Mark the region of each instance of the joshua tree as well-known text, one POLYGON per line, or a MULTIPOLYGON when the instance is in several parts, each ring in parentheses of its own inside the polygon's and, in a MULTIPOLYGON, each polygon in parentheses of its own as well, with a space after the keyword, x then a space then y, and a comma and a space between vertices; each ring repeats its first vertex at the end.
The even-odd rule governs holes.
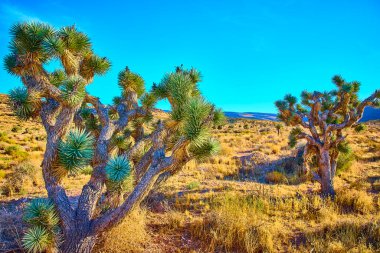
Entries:
POLYGON ((276 131, 277 129, 278 137, 280 135, 280 131, 283 127, 284 126, 280 123, 278 123, 275 125, 276 131))
POLYGON ((339 76, 334 76, 332 80, 336 87, 336 90, 321 93, 316 91, 312 93, 305 91, 301 94, 302 101, 298 105, 296 97, 289 94, 285 96, 283 100, 276 101, 275 104, 279 111, 279 119, 289 125, 298 126, 291 131, 289 138, 291 146, 295 146, 298 139, 306 139, 306 144, 303 154, 306 171, 308 170, 306 159, 312 155, 317 158, 318 166, 317 172, 312 172, 315 180, 321 184, 322 194, 334 197, 335 193, 333 183, 333 179, 336 173, 337 161, 340 150, 344 149, 347 135, 344 134, 344 129, 353 127, 360 131, 361 127, 357 122, 361 119, 365 106, 379 106, 380 90, 376 90, 372 95, 362 101, 359 100, 358 95, 360 84, 359 82, 347 82, 339 76))
POLYGON ((93 52, 89 38, 72 26, 56 30, 49 25, 37 23, 25 23, 14 25, 11 29, 10 54, 4 58, 5 67, 10 73, 20 77, 24 87, 14 89, 10 93, 10 103, 17 116, 24 120, 39 117, 46 131, 47 137, 46 151, 41 165, 48 199, 32 201, 26 209, 25 219, 31 226, 24 236, 24 245, 29 251, 58 250, 65 252, 90 252, 99 237, 103 233, 119 223, 134 207, 138 206, 159 178, 177 173, 191 159, 202 159, 218 151, 218 143, 211 138, 209 129, 223 118, 223 114, 212 105, 204 100, 198 87, 201 77, 199 72, 194 69, 188 70, 178 67, 175 72, 165 75, 161 82, 150 92, 145 91, 143 78, 126 68, 120 72, 118 80, 122 96, 114 98, 114 105, 103 105, 100 99, 89 94, 85 88, 93 81, 95 75, 105 74, 110 66, 108 59, 98 56, 93 52), (77 203, 71 203, 61 183, 62 179, 69 174, 76 174, 89 165, 93 168, 91 178, 83 187, 77 203), (167 99, 171 106, 170 118, 153 122, 152 109, 158 99, 167 99), (46 71, 46 64, 51 60, 57 60, 63 67, 52 72, 46 71), (132 183, 133 187, 126 187, 127 181, 132 183))

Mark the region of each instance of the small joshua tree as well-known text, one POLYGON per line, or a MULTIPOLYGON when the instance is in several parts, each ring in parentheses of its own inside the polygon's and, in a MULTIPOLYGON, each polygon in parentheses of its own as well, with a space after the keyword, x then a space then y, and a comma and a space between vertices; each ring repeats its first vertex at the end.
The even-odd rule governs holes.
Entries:
POLYGON ((309 170, 307 166, 307 158, 314 154, 318 163, 318 170, 314 174, 314 179, 320 183, 322 192, 325 195, 334 197, 335 193, 333 183, 333 179, 336 172, 338 155, 340 150, 346 149, 346 136, 343 130, 352 127, 357 130, 361 130, 361 125, 357 123, 361 119, 365 106, 379 106, 380 91, 376 90, 372 95, 362 101, 358 100, 358 94, 360 83, 355 81, 353 82, 347 82, 339 76, 334 76, 332 80, 336 87, 336 90, 321 93, 316 91, 312 93, 305 91, 301 94, 302 101, 298 105, 296 97, 289 94, 285 96, 283 100, 276 101, 275 104, 279 111, 279 119, 288 125, 297 126, 291 132, 289 139, 290 146, 295 146, 298 140, 305 139, 306 143, 303 154, 305 169, 305 173, 309 170))
POLYGON ((283 127, 284 126, 280 123, 278 123, 275 125, 276 131, 277 129, 278 137, 280 135, 280 131, 283 127))
POLYGON ((177 172, 190 160, 208 157, 218 151, 218 144, 210 135, 210 128, 224 118, 223 114, 212 105, 204 100, 198 87, 201 77, 199 72, 194 69, 188 70, 178 67, 175 72, 165 75, 161 82, 155 86, 151 92, 145 92, 143 78, 126 68, 120 72, 118 80, 122 95, 115 98, 113 105, 103 105, 99 99, 89 94, 85 88, 93 81, 95 75, 105 74, 111 65, 107 59, 97 56, 93 51, 88 37, 72 26, 56 30, 49 25, 37 23, 24 23, 15 25, 11 29, 12 40, 10 44, 10 53, 4 60, 7 71, 21 78, 24 87, 11 90, 9 98, 11 106, 19 118, 24 120, 39 117, 46 131, 47 141, 42 168, 48 200, 36 200, 30 203, 25 212, 25 221, 32 226, 25 235, 23 241, 25 247, 32 252, 60 250, 62 252, 90 252, 98 239, 103 233, 119 223, 135 207, 140 204, 154 184, 177 172), (76 174, 89 165, 93 170, 90 180, 84 186, 77 203, 71 203, 61 183, 62 179, 69 174, 76 174), (158 99, 167 99, 172 107, 169 119, 153 122, 152 111, 155 104, 158 99), (47 71, 45 65, 51 60, 58 60, 63 67, 52 72, 47 71), (127 181, 133 184, 132 189, 127 186, 127 181))

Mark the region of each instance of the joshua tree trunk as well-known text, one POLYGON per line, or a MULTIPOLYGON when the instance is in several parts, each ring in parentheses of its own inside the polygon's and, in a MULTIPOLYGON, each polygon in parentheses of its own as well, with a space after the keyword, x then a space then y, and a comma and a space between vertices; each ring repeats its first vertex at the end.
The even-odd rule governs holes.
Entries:
POLYGON ((325 196, 334 197, 335 195, 334 187, 333 182, 333 175, 332 171, 330 154, 328 149, 323 149, 323 147, 320 151, 319 167, 320 171, 321 183, 321 190, 323 195, 325 196))
POLYGON ((61 252, 64 253, 91 253, 96 243, 96 236, 91 236, 84 234, 80 234, 84 232, 85 231, 81 231, 69 236, 65 240, 63 244, 61 246, 61 252))

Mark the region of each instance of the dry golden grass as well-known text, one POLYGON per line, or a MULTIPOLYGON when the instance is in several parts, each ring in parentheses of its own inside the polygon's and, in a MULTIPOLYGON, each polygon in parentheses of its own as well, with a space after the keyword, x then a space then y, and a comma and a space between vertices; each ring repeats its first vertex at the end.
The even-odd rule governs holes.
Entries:
POLYGON ((143 252, 145 248, 149 243, 150 237, 146 229, 146 210, 135 210, 126 217, 123 222, 106 233, 101 243, 98 244, 98 248, 94 250, 95 252, 104 253, 108 252, 112 253, 123 252, 143 252))

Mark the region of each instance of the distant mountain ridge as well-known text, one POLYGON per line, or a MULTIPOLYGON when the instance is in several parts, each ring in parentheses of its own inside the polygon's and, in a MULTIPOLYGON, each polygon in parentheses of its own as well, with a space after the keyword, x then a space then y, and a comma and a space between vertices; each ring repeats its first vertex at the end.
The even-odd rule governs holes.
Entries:
MULTIPOLYGON (((268 113, 250 112, 224 112, 227 117, 229 118, 233 118, 250 119, 263 120, 278 121, 277 119, 277 115, 272 113, 268 113)), ((359 122, 366 122, 372 120, 380 120, 380 108, 366 107, 362 118, 359 122)))

